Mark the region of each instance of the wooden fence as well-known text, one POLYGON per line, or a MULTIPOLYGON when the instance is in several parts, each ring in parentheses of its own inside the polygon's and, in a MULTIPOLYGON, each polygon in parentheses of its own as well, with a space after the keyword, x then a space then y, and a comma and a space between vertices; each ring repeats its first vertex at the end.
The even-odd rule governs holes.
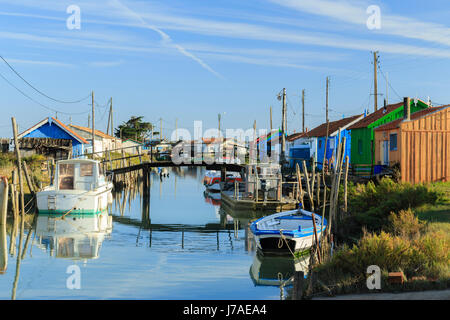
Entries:
POLYGON ((448 107, 427 115, 421 118, 410 121, 401 122, 400 129, 401 167, 401 173, 402 181, 413 183, 444 181, 450 181, 450 107, 448 107))

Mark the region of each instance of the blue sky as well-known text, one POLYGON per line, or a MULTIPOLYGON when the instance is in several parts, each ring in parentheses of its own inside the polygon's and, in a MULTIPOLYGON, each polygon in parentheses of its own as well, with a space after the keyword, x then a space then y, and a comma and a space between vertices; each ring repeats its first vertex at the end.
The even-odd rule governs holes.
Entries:
MULTIPOLYGON (((381 71, 378 75, 379 93, 386 95, 386 75, 390 83, 388 94, 389 102, 398 102, 404 96, 415 97, 438 104, 450 104, 448 75, 450 70, 450 6, 447 0, 426 1, 280 0, 202 0, 148 1, 125 0, 97 1, 0 0, 0 54, 30 83, 48 95, 60 100, 74 100, 85 97, 94 89, 97 104, 96 128, 106 131, 107 117, 105 105, 111 96, 114 102, 114 121, 116 126, 133 115, 141 115, 158 126, 162 117, 164 134, 174 128, 176 118, 179 126, 192 130, 194 120, 202 120, 205 128, 217 126, 217 114, 222 113, 222 128, 251 128, 255 119, 259 128, 269 128, 269 106, 273 107, 275 128, 281 124, 281 102, 275 97, 285 87, 288 93, 288 132, 301 131, 301 89, 306 91, 306 127, 312 128, 325 121, 325 78, 330 77, 330 120, 363 113, 365 109, 373 110, 373 67, 371 51, 379 50, 381 71), (68 30, 66 21, 70 14, 65 11, 69 5, 78 5, 81 11, 81 29, 68 30), (366 24, 369 14, 365 11, 372 4, 381 8, 381 29, 370 30, 366 24)), ((15 116, 21 131, 54 113, 25 97, 0 78, 0 137, 12 136, 10 117, 15 116)), ((18 88, 41 104, 59 111, 58 118, 67 124, 70 118, 74 124, 86 125, 90 107, 90 98, 78 104, 61 104, 35 93, 2 62, 0 73, 18 88)))

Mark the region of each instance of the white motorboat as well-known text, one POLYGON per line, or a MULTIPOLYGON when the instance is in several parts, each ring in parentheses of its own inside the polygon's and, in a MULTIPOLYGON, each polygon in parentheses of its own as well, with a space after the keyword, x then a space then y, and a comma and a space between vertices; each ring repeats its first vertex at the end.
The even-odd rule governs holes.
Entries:
POLYGON ((36 194, 38 210, 40 214, 64 214, 73 213, 96 214, 105 210, 112 201, 112 196, 111 192, 113 185, 102 172, 102 167, 98 161, 86 159, 71 159, 57 161, 53 182, 52 184, 36 194))
MULTIPOLYGON (((259 219, 253 222, 250 227, 251 230, 254 235, 258 249, 262 251, 279 252, 299 251, 301 252, 309 250, 314 243, 315 238, 314 231, 314 226, 311 212, 299 208, 299 209, 270 215, 259 219)), ((319 240, 327 225, 326 219, 322 222, 320 215, 314 215, 317 236, 319 240)))
MULTIPOLYGON (((220 187, 221 177, 221 172, 216 170, 210 170, 206 171, 204 179, 203 178, 203 183, 206 188, 207 189, 211 191, 221 191, 221 185, 220 187)), ((227 172, 226 175, 225 182, 230 183, 234 183, 234 181, 242 181, 240 174, 236 172, 227 172)))

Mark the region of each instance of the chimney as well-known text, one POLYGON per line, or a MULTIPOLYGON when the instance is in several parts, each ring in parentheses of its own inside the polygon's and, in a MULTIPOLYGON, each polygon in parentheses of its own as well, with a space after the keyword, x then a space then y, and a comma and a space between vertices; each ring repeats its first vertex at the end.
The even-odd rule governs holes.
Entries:
POLYGON ((410 99, 409 97, 405 97, 404 100, 404 119, 408 121, 410 120, 410 99))

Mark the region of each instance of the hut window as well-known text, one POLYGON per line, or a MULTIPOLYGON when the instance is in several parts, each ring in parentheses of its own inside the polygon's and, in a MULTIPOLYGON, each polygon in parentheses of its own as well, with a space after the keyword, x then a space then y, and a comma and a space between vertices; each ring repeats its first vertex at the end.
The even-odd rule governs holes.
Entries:
POLYGON ((362 140, 360 139, 358 139, 358 152, 360 155, 363 154, 362 140))
POLYGON ((93 176, 93 164, 81 164, 80 167, 80 176, 93 176))
POLYGON ((390 151, 396 151, 397 149, 397 135, 396 133, 394 134, 390 134, 390 144, 389 142, 390 147, 390 151))
POLYGON ((59 189, 62 190, 72 190, 74 187, 74 164, 60 164, 59 167, 59 189))

